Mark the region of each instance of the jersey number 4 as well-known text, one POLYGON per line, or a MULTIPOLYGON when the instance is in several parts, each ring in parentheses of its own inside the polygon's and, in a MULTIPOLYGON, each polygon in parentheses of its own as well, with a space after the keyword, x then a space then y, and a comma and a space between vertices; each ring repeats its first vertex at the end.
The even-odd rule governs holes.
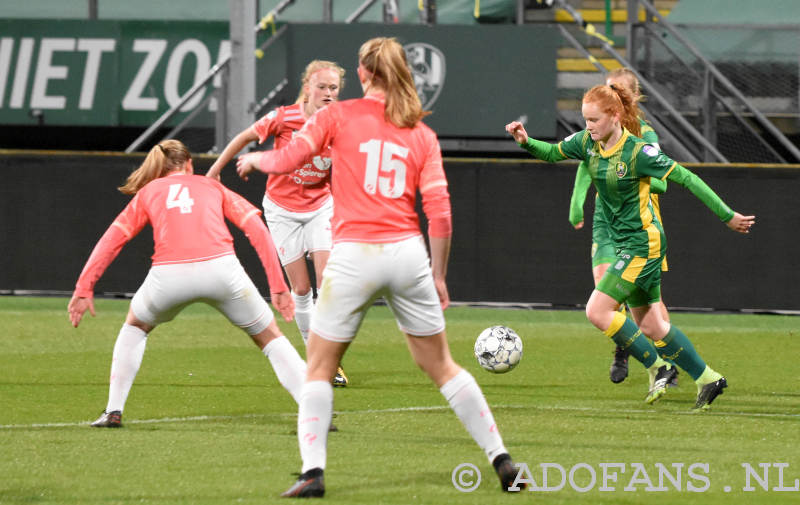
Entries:
POLYGON ((377 139, 372 139, 359 145, 359 152, 367 153, 366 168, 363 189, 369 194, 375 194, 377 189, 383 196, 394 199, 401 197, 404 193, 406 180, 406 165, 403 160, 408 156, 409 149, 390 142, 383 142, 377 139))
POLYGON ((166 203, 167 209, 179 208, 181 213, 191 213, 194 201, 190 196, 188 187, 184 187, 180 184, 171 184, 169 187, 169 191, 166 203))

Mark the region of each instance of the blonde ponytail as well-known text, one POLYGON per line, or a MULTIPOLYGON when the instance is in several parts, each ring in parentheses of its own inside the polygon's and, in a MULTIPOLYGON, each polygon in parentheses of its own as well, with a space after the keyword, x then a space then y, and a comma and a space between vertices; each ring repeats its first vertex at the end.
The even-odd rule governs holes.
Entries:
POLYGON ((359 51, 359 64, 371 74, 370 79, 371 86, 384 92, 385 98, 385 111, 384 116, 387 121, 401 128, 411 128, 431 112, 424 111, 415 87, 414 81, 407 63, 405 52, 395 38, 378 37, 369 40, 362 45, 359 51))
POLYGON ((175 170, 181 169, 192 157, 188 149, 182 142, 176 140, 164 140, 152 148, 141 165, 128 176, 126 183, 118 188, 120 192, 130 195, 136 194, 140 189, 153 180, 162 177, 175 170))

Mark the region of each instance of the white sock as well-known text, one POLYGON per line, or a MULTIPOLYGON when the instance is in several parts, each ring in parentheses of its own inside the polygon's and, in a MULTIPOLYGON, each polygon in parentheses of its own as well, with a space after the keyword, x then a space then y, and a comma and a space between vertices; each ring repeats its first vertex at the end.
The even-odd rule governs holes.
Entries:
POLYGON ((309 290, 309 292, 304 295, 299 295, 293 292, 291 294, 295 304, 295 320, 304 342, 307 343, 311 318, 314 306, 313 299, 313 290, 309 290))
POLYGON ((123 324, 116 341, 113 352, 109 388, 109 397, 106 412, 123 411, 127 397, 140 367, 145 349, 147 334, 138 327, 127 324, 123 324))
POLYGON ((299 403, 301 389, 305 380, 306 372, 307 368, 306 364, 286 337, 282 335, 272 340, 262 349, 262 353, 268 358, 281 384, 292 396, 297 403, 299 403))
POLYGON ((328 381, 312 381, 304 383, 300 397, 298 415, 298 427, 297 431, 301 457, 303 462, 301 472, 303 473, 314 468, 324 469, 326 464, 326 455, 327 437, 333 414, 333 387, 328 381))
POLYGON ((472 437, 485 452, 490 462, 498 455, 508 452, 504 445, 491 411, 474 377, 463 368, 459 373, 441 387, 440 391, 472 437))

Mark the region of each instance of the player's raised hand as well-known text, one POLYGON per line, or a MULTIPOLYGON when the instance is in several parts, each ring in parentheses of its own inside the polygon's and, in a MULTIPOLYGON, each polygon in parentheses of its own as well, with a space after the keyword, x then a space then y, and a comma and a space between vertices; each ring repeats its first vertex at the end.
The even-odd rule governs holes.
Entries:
POLYGON ((737 232, 742 233, 749 233, 750 229, 755 223, 755 215, 745 216, 735 211, 734 215, 726 224, 729 228, 737 232))
POLYGON ((528 139, 528 135, 525 129, 523 124, 519 121, 513 121, 506 125, 505 130, 514 137, 515 141, 520 144, 525 144, 528 139))

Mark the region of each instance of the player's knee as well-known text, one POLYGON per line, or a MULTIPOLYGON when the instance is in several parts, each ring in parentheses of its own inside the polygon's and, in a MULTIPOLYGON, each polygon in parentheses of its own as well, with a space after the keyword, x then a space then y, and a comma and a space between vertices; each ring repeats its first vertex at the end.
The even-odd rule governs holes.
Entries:
POLYGON ((266 308, 258 319, 249 324, 240 326, 262 350, 269 341, 280 336, 281 332, 275 321, 274 315, 268 307, 266 308))
POLYGON ((599 329, 604 330, 603 323, 605 318, 599 309, 592 304, 587 304, 585 311, 587 319, 596 327, 599 329))
POLYGON ((311 290, 310 282, 306 282, 300 281, 302 282, 293 283, 292 288, 292 293, 298 296, 304 296, 308 295, 311 290))

